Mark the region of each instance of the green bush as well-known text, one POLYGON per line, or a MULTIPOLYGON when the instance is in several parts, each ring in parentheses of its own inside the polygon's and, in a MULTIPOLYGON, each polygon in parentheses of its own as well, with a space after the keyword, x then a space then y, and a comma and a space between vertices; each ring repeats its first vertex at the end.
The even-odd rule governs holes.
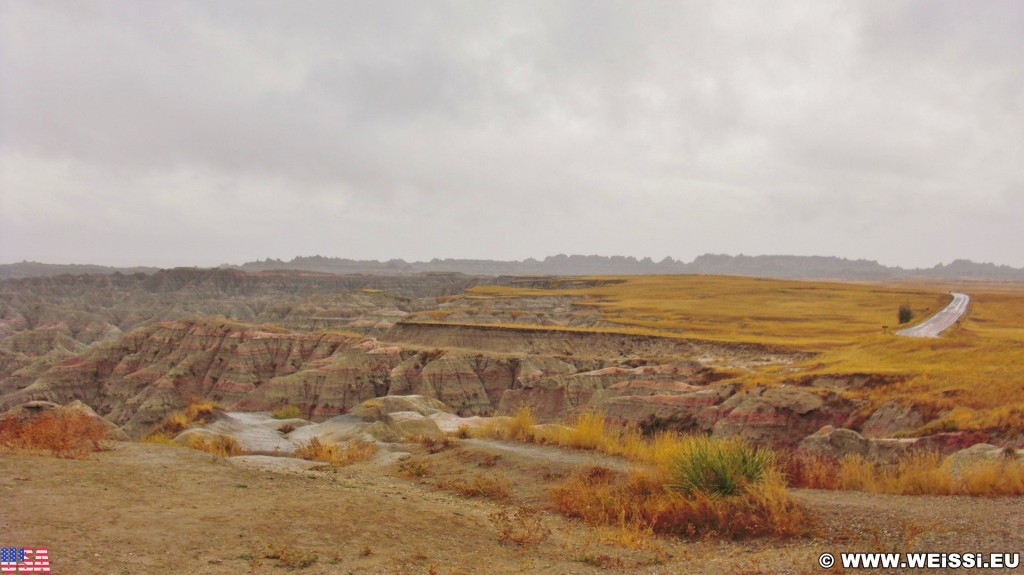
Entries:
POLYGON ((750 486, 762 480, 774 465, 774 455, 770 450, 752 447, 739 440, 717 440, 705 439, 693 443, 691 447, 677 457, 674 462, 674 483, 669 484, 670 488, 689 494, 696 492, 712 497, 740 495, 750 486))

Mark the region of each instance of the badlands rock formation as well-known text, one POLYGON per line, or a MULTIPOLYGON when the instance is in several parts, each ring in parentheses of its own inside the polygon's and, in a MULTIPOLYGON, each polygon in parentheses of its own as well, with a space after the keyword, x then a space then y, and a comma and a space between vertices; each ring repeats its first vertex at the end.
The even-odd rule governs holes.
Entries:
MULTIPOLYGON (((895 402, 872 410, 848 392, 894 384, 887 377, 869 374, 798 379, 774 386, 745 388, 729 380, 742 371, 788 362, 806 355, 794 350, 754 344, 714 342, 618 333, 590 306, 580 306, 573 298, 536 295, 519 298, 480 298, 463 292, 482 281, 513 283, 539 289, 603 280, 543 278, 475 278, 458 274, 375 276, 269 271, 252 274, 231 270, 177 269, 146 275, 89 275, 0 280, 0 410, 36 400, 66 403, 79 400, 136 438, 194 397, 212 400, 235 412, 267 411, 289 405, 299 407, 304 420, 321 421, 355 413, 368 401, 395 396, 421 396, 439 401, 452 412, 434 419, 487 416, 529 406, 540 420, 555 420, 596 407, 613 420, 653 431, 665 429, 744 437, 756 443, 834 453, 874 454, 883 459, 904 444, 885 439, 926 425, 926 415, 895 402)), ((951 451, 988 438, 942 434, 914 442, 951 451)))
MULTIPOLYGON (((437 399, 459 416, 488 415, 528 405, 543 419, 553 419, 596 406, 614 418, 647 426, 707 431, 719 435, 741 435, 763 443, 790 445, 827 423, 840 423, 853 407, 832 396, 801 390, 754 389, 737 392, 735 385, 715 383, 723 374, 694 360, 671 360, 674 356, 712 353, 700 343, 613 334, 579 334, 403 325, 379 339, 352 333, 334 332, 302 333, 224 320, 154 321, 115 341, 98 344, 45 370, 30 383, 11 390, 0 399, 0 405, 13 405, 32 400, 83 401, 136 437, 195 396, 213 400, 232 410, 265 411, 288 405, 297 406, 307 419, 322 419, 352 412, 368 400, 385 396, 416 395, 437 399), (425 348, 423 341, 453 344, 449 349, 425 348)), ((759 351, 749 347, 734 351, 736 357, 754 357, 759 351)))

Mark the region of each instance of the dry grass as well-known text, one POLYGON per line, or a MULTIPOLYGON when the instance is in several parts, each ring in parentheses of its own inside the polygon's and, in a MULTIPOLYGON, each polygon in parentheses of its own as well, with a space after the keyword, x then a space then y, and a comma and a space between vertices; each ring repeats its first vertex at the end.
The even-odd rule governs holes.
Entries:
POLYGON ((0 444, 8 448, 22 450, 42 450, 49 451, 55 456, 63 458, 86 458, 90 452, 101 450, 100 441, 106 437, 107 431, 103 423, 96 418, 79 411, 62 407, 36 415, 25 417, 7 416, 0 420, 0 444))
POLYGON ((399 463, 397 472, 400 476, 408 478, 422 478, 432 474, 432 470, 429 461, 416 458, 411 458, 399 463))
POLYGON ((480 497, 502 501, 510 499, 512 495, 511 487, 507 479, 502 474, 490 474, 478 473, 469 478, 458 477, 440 480, 436 483, 439 488, 454 491, 468 497, 480 497))
POLYGON ((339 445, 321 442, 318 437, 312 437, 308 442, 298 447, 294 453, 295 457, 312 461, 318 461, 340 465, 341 461, 341 450, 339 445))
POLYGON ((579 298, 578 306, 598 311, 602 326, 563 328, 511 323, 507 327, 594 332, 615 332, 780 346, 793 351, 814 352, 816 356, 791 364, 762 367, 736 377, 744 384, 769 384, 843 374, 880 374, 898 383, 845 392, 873 408, 893 399, 918 408, 933 420, 912 433, 918 435, 951 430, 997 430, 1009 436, 1024 432, 1024 391, 1018 375, 1024 371, 1024 284, 967 282, 869 284, 706 276, 624 276, 597 280, 616 280, 592 287, 547 289, 481 285, 470 290, 470 298, 478 300, 544 296, 569 296, 579 298), (900 304, 909 303, 917 319, 922 321, 949 302, 951 289, 971 295, 969 314, 939 339, 905 338, 882 334, 882 326, 897 327, 896 316, 900 304))
POLYGON ((142 438, 140 442, 151 444, 173 446, 177 447, 181 445, 175 443, 171 437, 163 433, 151 433, 142 438))
POLYGON ((318 555, 314 552, 292 545, 269 545, 262 555, 263 558, 271 559, 275 559, 283 566, 290 570, 295 569, 303 569, 311 566, 318 561, 318 555))
POLYGON ((243 454, 244 452, 240 445, 234 438, 224 435, 218 435, 211 437, 207 437, 197 434, 187 435, 186 447, 215 455, 221 457, 229 457, 243 454))
POLYGON ((215 413, 222 409, 218 404, 204 400, 198 397, 192 397, 185 409, 172 412, 160 423, 155 426, 143 439, 160 434, 172 437, 198 423, 205 423, 211 421, 215 413))
POLYGON ((552 490, 551 496, 557 509, 568 516, 577 517, 593 525, 617 526, 638 533, 654 533, 690 537, 717 536, 734 538, 767 535, 791 536, 800 533, 807 518, 788 495, 780 476, 775 474, 766 477, 739 495, 719 497, 697 492, 686 494, 668 488, 669 478, 661 473, 634 471, 624 477, 586 471, 574 475, 552 490))
POLYGON ((458 446, 458 438, 447 435, 439 439, 427 436, 412 436, 409 440, 422 446, 430 454, 434 454, 458 446))
POLYGON ((352 440, 343 447, 337 444, 322 442, 318 437, 312 437, 308 442, 298 447, 293 455, 298 458, 314 461, 319 461, 340 466, 347 465, 371 459, 378 449, 375 442, 363 440, 352 440))
POLYGON ((497 298, 562 295, 582 298, 581 304, 599 311, 603 319, 642 334, 680 336, 720 341, 736 341, 783 345, 805 349, 821 349, 835 343, 845 343, 866 333, 878 333, 883 325, 896 326, 898 306, 908 302, 918 319, 926 317, 946 304, 951 299, 933 288, 914 286, 877 285, 814 281, 781 280, 722 276, 623 276, 609 279, 617 280, 592 287, 569 289, 543 289, 500 286, 478 286, 468 291, 472 296, 497 298))
POLYGON ((378 448, 375 442, 364 440, 355 440, 349 442, 342 452, 341 465, 347 465, 372 459, 376 453, 378 448))
POLYGON ((789 457, 786 468, 790 486, 826 489, 852 490, 905 495, 960 495, 990 497, 1024 495, 1024 462, 1007 457, 1002 459, 972 461, 955 467, 949 459, 932 452, 909 453, 892 465, 869 461, 859 456, 849 456, 837 461, 824 458, 804 455, 789 457))
POLYGON ((712 446, 725 445, 736 446, 742 444, 737 440, 712 440, 702 435, 681 434, 669 431, 646 435, 636 427, 609 426, 602 411, 589 411, 576 416, 568 425, 553 425, 537 426, 529 406, 522 406, 509 418, 497 418, 492 422, 469 431, 472 436, 554 445, 571 448, 592 450, 612 455, 622 456, 634 462, 653 465, 661 469, 669 470, 677 459, 712 446))
POLYGON ((590 524, 615 527, 643 542, 645 534, 655 533, 692 536, 715 534, 732 537, 773 534, 789 536, 800 531, 804 516, 789 496, 770 452, 752 449, 738 439, 716 440, 701 435, 684 435, 666 432, 647 438, 636 428, 615 428, 606 424, 603 412, 588 412, 577 417, 573 426, 535 426, 529 408, 522 407, 510 418, 495 421, 474 431, 479 435, 593 450, 624 457, 641 464, 624 478, 603 467, 596 467, 575 474, 553 489, 551 495, 556 508, 564 514, 582 519, 590 524), (749 472, 749 460, 756 460, 757 472, 749 472))
POLYGON ((302 412, 297 406, 291 405, 287 405, 274 410, 271 414, 272 417, 276 419, 297 419, 302 417, 302 412))
POLYGON ((545 526, 543 520, 544 515, 541 509, 533 507, 518 507, 513 511, 508 507, 503 507, 493 513, 489 517, 497 532, 499 541, 515 544, 521 547, 526 547, 538 544, 546 539, 551 534, 551 530, 545 526))

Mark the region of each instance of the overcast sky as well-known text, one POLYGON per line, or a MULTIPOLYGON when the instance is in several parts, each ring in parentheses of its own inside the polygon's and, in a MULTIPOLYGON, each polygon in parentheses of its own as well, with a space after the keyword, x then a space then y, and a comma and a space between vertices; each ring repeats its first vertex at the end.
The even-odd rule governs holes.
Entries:
POLYGON ((828 255, 874 259, 888 265, 929 266, 961 257, 1024 267, 1024 1, 692 2, 273 2, 68 2, 0 1, 0 261, 201 266, 317 254, 361 259, 524 258, 566 253, 691 258, 703 253, 828 255))

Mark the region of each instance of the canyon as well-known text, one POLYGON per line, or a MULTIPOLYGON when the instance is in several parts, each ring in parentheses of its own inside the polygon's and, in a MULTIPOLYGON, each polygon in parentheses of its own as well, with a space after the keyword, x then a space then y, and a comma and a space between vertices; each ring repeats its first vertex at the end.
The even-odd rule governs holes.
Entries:
MULTIPOLYGON (((928 414, 890 402, 877 409, 868 400, 850 392, 898 384, 901 377, 872 374, 801 375, 797 372, 772 384, 747 384, 741 377, 811 359, 815 354, 791 346, 636 334, 573 296, 557 295, 560 288, 612 284, 619 280, 464 276, 460 274, 425 274, 400 276, 336 275, 289 271, 249 273, 232 270, 176 269, 148 275, 71 275, 5 280, 0 285, 0 411, 32 401, 82 402, 133 437, 140 437, 169 414, 198 397, 237 411, 270 411, 287 406, 296 406, 305 419, 320 421, 347 413, 367 400, 392 395, 419 395, 439 400, 458 416, 490 416, 528 407, 542 421, 562 421, 585 411, 600 410, 613 422, 638 426, 649 432, 667 429, 749 439, 754 443, 792 449, 827 425, 879 439, 909 433, 929 422, 928 414), (474 286, 506 285, 531 291, 518 297, 485 298, 465 292, 474 286)), ((892 449, 910 449, 915 442, 949 451, 964 447, 964 435, 937 433, 902 441, 892 449)), ((972 441, 990 440, 989 433, 974 433, 972 441)))

